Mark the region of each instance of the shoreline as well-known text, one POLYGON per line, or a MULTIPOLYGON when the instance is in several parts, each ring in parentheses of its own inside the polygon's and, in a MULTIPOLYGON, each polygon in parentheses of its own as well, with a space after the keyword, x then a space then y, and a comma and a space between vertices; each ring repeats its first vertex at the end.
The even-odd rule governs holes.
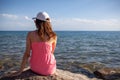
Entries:
MULTIPOLYGON (((59 69, 57 69, 55 74, 47 76, 45 76, 38 74, 34 73, 28 68, 24 70, 20 75, 11 77, 12 76, 9 76, 10 73, 5 75, 5 76, 0 78, 3 80, 8 80, 6 79, 13 80, 17 80, 15 79, 24 80, 22 79, 29 80, 37 80, 35 79, 40 80, 98 80, 97 78, 90 78, 85 75, 76 73, 72 73, 72 72, 59 69)), ((102 80, 100 78, 99 80, 102 80)))
MULTIPOLYGON (((67 63, 62 64, 64 63, 59 64, 58 62, 57 66, 58 67, 56 68, 61 70, 70 72, 74 74, 81 74, 86 76, 90 78, 96 78, 100 79, 98 78, 104 79, 104 77, 108 76, 110 76, 111 79, 111 73, 113 78, 118 78, 116 77, 120 78, 120 77, 117 76, 120 76, 120 69, 119 67, 115 68, 109 67, 104 67, 106 66, 100 63, 99 64, 94 62, 92 63, 88 63, 80 64, 76 62, 72 62, 70 63, 65 64, 67 63)), ((17 65, 21 63, 19 62, 17 62, 13 64, 8 60, 7 60, 6 64, 5 62, 3 66, 0 66, 0 77, 2 77, 6 74, 11 73, 13 71, 17 71, 19 69, 20 65, 17 65), (17 67, 12 67, 15 66, 17 67)), ((106 77, 108 78, 110 77, 106 77)))
POLYGON ((30 70, 30 67, 26 67, 28 68, 25 68, 23 72, 21 74, 17 76, 15 76, 11 77, 13 76, 9 76, 15 72, 15 70, 13 71, 8 72, 4 74, 4 75, 0 77, 0 79, 5 80, 9 79, 10 80, 17 80, 15 79, 24 80, 22 79, 29 80, 34 80, 38 79, 43 80, 119 80, 120 78, 120 67, 118 72, 118 69, 108 68, 104 68, 94 72, 93 74, 96 76, 92 77, 86 75, 82 73, 74 73, 70 71, 60 69, 56 69, 56 74, 51 75, 49 76, 45 76, 38 74, 35 73, 30 70))

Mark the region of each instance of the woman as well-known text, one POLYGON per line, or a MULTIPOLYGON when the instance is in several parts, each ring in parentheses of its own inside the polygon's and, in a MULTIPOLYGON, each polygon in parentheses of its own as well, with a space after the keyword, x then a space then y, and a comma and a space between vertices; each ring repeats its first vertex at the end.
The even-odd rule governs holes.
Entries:
POLYGON ((50 75, 55 73, 56 69, 56 61, 54 56, 54 52, 56 45, 57 40, 57 36, 56 35, 54 31, 53 33, 51 26, 50 19, 49 15, 45 12, 40 12, 36 15, 38 16, 34 18, 36 20, 34 20, 37 30, 29 32, 27 36, 26 43, 26 51, 25 51, 21 65, 20 71, 17 73, 15 74, 17 75, 21 73, 25 67, 26 64, 30 56, 30 68, 33 72, 43 75, 50 75), (30 53, 31 51, 31 55, 30 53))

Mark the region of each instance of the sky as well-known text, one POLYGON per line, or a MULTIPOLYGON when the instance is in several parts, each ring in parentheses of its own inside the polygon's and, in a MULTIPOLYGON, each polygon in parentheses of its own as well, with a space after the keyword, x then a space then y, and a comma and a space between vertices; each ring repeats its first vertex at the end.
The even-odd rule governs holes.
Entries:
POLYGON ((44 11, 48 13, 51 19, 51 22, 53 30, 60 31, 120 31, 120 0, 0 0, 0 31, 7 30, 7 31, 10 30, 16 31, 21 30, 26 31, 35 30, 34 20, 33 22, 32 18, 35 17, 38 12, 40 12, 44 11))

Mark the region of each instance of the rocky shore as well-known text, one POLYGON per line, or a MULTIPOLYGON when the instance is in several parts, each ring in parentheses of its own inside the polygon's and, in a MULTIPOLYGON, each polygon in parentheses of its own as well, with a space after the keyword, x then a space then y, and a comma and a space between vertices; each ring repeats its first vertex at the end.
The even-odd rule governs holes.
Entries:
POLYGON ((48 76, 39 75, 33 72, 28 68, 24 70, 25 71, 21 73, 23 74, 19 74, 21 75, 10 77, 12 76, 8 76, 8 74, 11 74, 9 73, 7 74, 2 77, 1 80, 99 80, 96 78, 89 78, 86 76, 82 74, 73 73, 71 72, 59 69, 56 70, 56 74, 55 74, 48 76))
POLYGON ((58 69, 56 70, 56 74, 51 75, 49 76, 45 76, 37 74, 33 72, 28 68, 26 68, 20 75, 16 76, 8 76, 8 75, 13 73, 13 71, 10 72, 3 75, 0 79, 1 80, 120 80, 120 69, 108 68, 104 68, 94 72, 94 74, 96 77, 91 78, 83 74, 79 73, 73 73, 69 71, 58 69))
POLYGON ((5 76, 9 74, 10 74, 14 71, 19 69, 20 64, 20 60, 15 58, 15 60, 13 56, 10 56, 13 58, 9 58, 9 57, 4 59, 3 57, 1 58, 0 63, 0 80, 120 80, 120 70, 119 66, 118 68, 111 68, 106 67, 106 65, 102 63, 98 62, 85 63, 65 61, 63 62, 58 62, 57 65, 57 75, 46 76, 38 75, 32 72, 28 68, 26 69, 25 70, 21 75, 13 77, 9 76, 5 76))

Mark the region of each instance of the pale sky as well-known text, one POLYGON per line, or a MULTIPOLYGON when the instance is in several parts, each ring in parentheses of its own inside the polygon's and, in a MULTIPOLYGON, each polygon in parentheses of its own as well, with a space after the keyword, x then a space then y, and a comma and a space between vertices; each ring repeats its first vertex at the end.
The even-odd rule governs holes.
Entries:
POLYGON ((77 31, 120 31, 120 0, 0 0, 0 30, 35 30, 35 27, 32 17, 36 16, 37 13, 43 11, 47 12, 50 16, 51 17, 52 25, 53 29, 57 31, 65 30, 70 31, 68 30, 77 31))

